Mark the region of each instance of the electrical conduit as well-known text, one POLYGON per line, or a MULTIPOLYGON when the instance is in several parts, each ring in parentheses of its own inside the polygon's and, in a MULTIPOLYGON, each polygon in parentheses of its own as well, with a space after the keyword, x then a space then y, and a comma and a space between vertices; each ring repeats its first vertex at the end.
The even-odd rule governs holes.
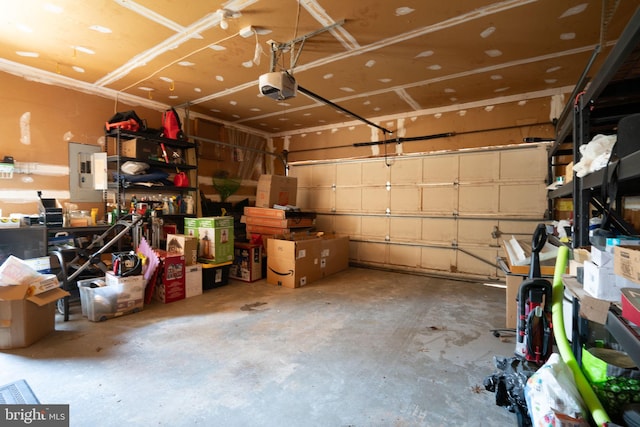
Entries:
POLYGON ((582 371, 574 355, 566 335, 563 318, 563 302, 564 286, 562 280, 562 276, 566 269, 568 258, 569 249, 565 246, 560 246, 558 251, 554 273, 552 295, 552 318, 554 335, 557 347, 564 362, 568 365, 572 372, 575 380, 576 385, 591 414, 594 421, 598 426, 606 426, 610 421, 609 417, 582 371))

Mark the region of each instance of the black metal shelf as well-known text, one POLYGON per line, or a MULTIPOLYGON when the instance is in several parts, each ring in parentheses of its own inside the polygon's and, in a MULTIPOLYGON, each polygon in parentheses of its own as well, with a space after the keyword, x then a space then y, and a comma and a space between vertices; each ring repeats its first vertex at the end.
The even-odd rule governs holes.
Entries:
POLYGON ((192 170, 197 169, 197 166, 193 165, 174 163, 167 163, 163 161, 159 161, 147 159, 147 160, 140 159, 129 157, 119 156, 115 155, 107 156, 107 161, 112 163, 120 161, 121 162, 131 161, 138 162, 143 162, 148 164, 153 167, 171 169, 188 170, 192 170))
POLYGON ((119 129, 115 129, 106 133, 107 137, 117 138, 119 137, 126 140, 138 138, 165 144, 165 145, 176 148, 196 148, 197 144, 186 140, 182 140, 160 137, 162 136, 156 136, 152 134, 141 132, 136 132, 119 129))
MULTIPOLYGON (((628 182, 634 180, 640 178, 640 150, 627 156, 620 160, 615 160, 610 163, 609 167, 615 167, 619 162, 618 177, 618 182, 620 187, 629 191, 636 189, 636 193, 640 193, 640 186, 628 182), (626 183, 628 183, 633 187, 625 188, 626 183)), ((596 190, 600 188, 603 182, 605 171, 606 170, 602 169, 591 173, 581 178, 583 188, 592 190, 596 190)), ((572 197, 573 193, 573 182, 569 182, 555 190, 550 191, 547 196, 550 198, 572 197)))
POLYGON ((113 182, 108 184, 108 188, 112 190, 124 190, 128 193, 132 193, 133 191, 148 192, 190 192, 198 190, 196 187, 183 187, 164 185, 153 185, 149 186, 143 185, 135 185, 135 184, 124 186, 113 182))
POLYGON ((606 327, 609 332, 624 349, 625 351, 638 367, 640 365, 640 332, 637 327, 633 327, 627 320, 622 317, 621 310, 616 306, 611 306, 607 315, 606 327))

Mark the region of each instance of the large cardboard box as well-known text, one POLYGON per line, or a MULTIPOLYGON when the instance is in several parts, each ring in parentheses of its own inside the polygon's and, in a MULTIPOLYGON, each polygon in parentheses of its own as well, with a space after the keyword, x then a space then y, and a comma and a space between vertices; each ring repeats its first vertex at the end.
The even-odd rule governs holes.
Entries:
MULTIPOLYGON (((159 157, 159 145, 152 141, 134 138, 136 139, 124 140, 120 140, 120 156, 125 157, 134 158, 138 160, 147 160, 152 159, 157 160, 159 157)), ((117 140, 113 138, 107 138, 107 156, 117 155, 117 140)))
POLYGON ((292 288, 296 288, 304 286, 323 277, 320 268, 320 244, 321 239, 317 238, 312 239, 296 240, 291 240, 269 239, 267 243, 267 261, 268 265, 267 272, 267 282, 271 284, 292 288))
POLYGON ((275 204, 284 206, 289 205, 296 205, 297 191, 297 178, 277 175, 263 175, 259 177, 256 198, 256 207, 272 208, 275 204))
POLYGON ((0 349, 6 349, 27 347, 52 332, 55 328, 55 319, 56 301, 70 294, 59 287, 36 295, 29 296, 29 283, 20 285, 0 286, 0 349))
POLYGON ((334 274, 340 271, 347 269, 349 265, 349 236, 344 236, 338 237, 321 238, 320 266, 322 277, 334 274))
POLYGON ((235 242, 234 247, 235 253, 233 263, 230 269, 230 278, 248 282, 253 282, 262 279, 262 245, 242 242, 235 242))
POLYGON ((185 265, 188 266, 196 264, 198 255, 198 241, 196 237, 183 234, 167 234, 166 250, 169 255, 183 255, 185 259, 185 265))
POLYGON ((222 216, 220 217, 205 217, 197 219, 198 255, 198 262, 212 264, 220 264, 232 261, 234 256, 234 218, 230 216, 222 216))
POLYGON ((632 281, 632 282, 640 284, 640 247, 636 246, 616 246, 614 249, 614 270, 615 274, 619 275, 632 281))
POLYGON ((292 240, 268 239, 267 274, 267 283, 292 288, 301 287, 325 277, 348 268, 349 252, 349 239, 346 235, 341 237, 331 236, 292 240))

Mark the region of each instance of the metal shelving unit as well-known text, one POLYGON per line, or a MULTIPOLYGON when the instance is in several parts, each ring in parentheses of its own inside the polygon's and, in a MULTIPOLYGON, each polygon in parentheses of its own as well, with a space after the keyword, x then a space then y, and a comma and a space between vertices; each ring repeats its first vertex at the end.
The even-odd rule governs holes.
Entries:
MULTIPOLYGON (((580 147, 590 141, 596 133, 615 133, 619 120, 629 114, 640 112, 640 8, 638 8, 603 64, 590 83, 584 72, 574 91, 575 96, 565 108, 556 126, 556 140, 549 153, 550 161, 559 154, 559 146, 571 136, 573 145, 573 160, 576 164, 581 158, 580 147)), ((605 202, 599 198, 605 172, 601 170, 580 178, 574 175, 574 179, 560 188, 549 192, 550 200, 562 197, 573 197, 573 218, 574 224, 573 247, 589 246, 589 220, 591 216, 590 208, 592 204, 598 208, 604 208, 605 202)), ((636 152, 630 155, 611 163, 610 167, 618 166, 619 195, 624 194, 628 195, 640 192, 640 153, 636 152)), ((622 206, 619 199, 615 206, 622 206)))

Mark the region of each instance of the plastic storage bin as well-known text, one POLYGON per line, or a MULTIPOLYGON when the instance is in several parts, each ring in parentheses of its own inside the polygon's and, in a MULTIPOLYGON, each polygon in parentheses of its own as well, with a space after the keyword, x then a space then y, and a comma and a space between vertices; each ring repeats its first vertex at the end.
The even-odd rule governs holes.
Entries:
POLYGON ((97 322, 124 315, 137 312, 143 309, 145 283, 142 275, 121 278, 116 276, 105 281, 105 278, 89 279, 78 281, 78 288, 80 292, 82 315, 87 317, 91 321, 97 322), (104 282, 105 286, 97 286, 97 282, 104 282))

